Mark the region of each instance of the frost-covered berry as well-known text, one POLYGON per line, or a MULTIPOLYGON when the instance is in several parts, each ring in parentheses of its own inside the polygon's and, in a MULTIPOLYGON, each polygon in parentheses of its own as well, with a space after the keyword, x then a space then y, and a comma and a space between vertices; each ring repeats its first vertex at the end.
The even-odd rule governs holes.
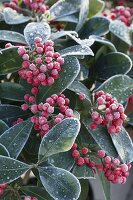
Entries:
POLYGON ((78 159, 77 157, 76 163, 78 166, 82 166, 84 163, 84 158, 80 157, 78 159))
POLYGON ((104 158, 105 156, 105 151, 103 150, 98 150, 97 154, 99 158, 104 158))

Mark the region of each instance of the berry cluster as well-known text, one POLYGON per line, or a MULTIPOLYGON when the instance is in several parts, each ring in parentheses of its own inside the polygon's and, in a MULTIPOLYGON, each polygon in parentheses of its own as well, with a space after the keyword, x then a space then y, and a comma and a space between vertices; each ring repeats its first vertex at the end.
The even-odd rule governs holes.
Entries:
POLYGON ((0 196, 2 196, 4 194, 5 190, 8 186, 7 184, 0 184, 0 196))
POLYGON ((133 10, 133 8, 126 7, 122 6, 118 6, 114 8, 114 10, 113 8, 109 14, 105 12, 104 11, 103 15, 108 17, 109 19, 113 20, 117 19, 123 22, 126 26, 130 26, 132 22, 133 10))
POLYGON ((45 86, 48 85, 52 85, 54 82, 54 80, 59 78, 59 73, 61 70, 61 65, 65 64, 64 63, 64 60, 60 55, 58 52, 54 52, 54 47, 53 49, 54 42, 49 40, 50 41, 46 41, 44 45, 42 42, 42 39, 38 37, 36 37, 34 41, 35 47, 33 51, 29 51, 31 50, 24 48, 26 47, 21 47, 18 49, 18 53, 22 58, 23 60, 22 67, 18 72, 20 76, 24 79, 26 79, 28 83, 32 84, 34 86, 38 87, 40 84, 45 86))
MULTIPOLYGON (((21 106, 23 110, 27 110, 29 108, 34 115, 34 116, 31 117, 31 120, 34 124, 34 129, 38 131, 39 131, 40 135, 43 136, 56 124, 60 123, 63 119, 68 118, 74 117, 73 110, 69 108, 69 102, 70 102, 68 98, 66 98, 64 94, 58 94, 60 95, 53 94, 51 97, 47 98, 45 103, 35 104, 35 97, 26 94, 24 98, 27 103, 26 103, 21 106), (58 115, 57 113, 58 111, 58 115)), ((32 91, 34 89, 33 87, 32 91)))
POLYGON ((122 164, 119 159, 115 158, 116 159, 112 159, 109 155, 108 157, 103 150, 99 150, 97 155, 102 161, 102 169, 104 173, 104 174, 108 181, 112 182, 114 184, 125 184, 128 176, 129 176, 129 171, 131 168, 131 164, 122 164))
POLYGON ((81 148, 83 149, 77 150, 78 147, 76 143, 74 143, 71 149, 72 151, 72 156, 75 160, 76 165, 81 166, 83 166, 85 164, 90 168, 92 168, 95 174, 96 171, 95 170, 95 162, 90 159, 89 156, 90 150, 86 147, 81 148))
POLYGON ((25 195, 24 200, 38 200, 36 197, 26 196, 25 195))
MULTIPOLYGON (((48 6, 45 6, 44 3, 45 0, 23 0, 23 2, 24 6, 28 7, 28 9, 35 12, 44 14, 48 9, 48 6)), ((12 0, 8 3, 4 3, 4 4, 5 7, 9 7, 17 11, 17 12, 21 12, 21 9, 19 4, 19 0, 12 0)))
POLYGON ((124 109, 123 105, 117 102, 116 98, 113 98, 111 94, 106 93, 103 91, 98 91, 95 95, 95 111, 93 110, 92 114, 91 114, 93 122, 90 124, 90 128, 92 129, 96 129, 98 125, 107 126, 107 129, 109 134, 120 133, 122 124, 125 119, 124 109))

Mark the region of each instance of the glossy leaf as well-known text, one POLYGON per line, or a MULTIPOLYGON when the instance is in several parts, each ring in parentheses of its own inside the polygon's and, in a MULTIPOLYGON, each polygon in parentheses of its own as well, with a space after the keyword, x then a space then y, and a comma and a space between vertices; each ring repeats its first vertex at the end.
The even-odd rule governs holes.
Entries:
POLYGON ((0 135, 4 133, 9 127, 8 126, 4 121, 0 120, 0 135))
POLYGON ((10 126, 11 125, 13 125, 14 121, 15 121, 19 118, 23 118, 24 119, 28 117, 29 115, 29 113, 25 111, 23 111, 20 107, 12 105, 8 105, 4 104, 2 105, 1 103, 0 108, 0 114, 1 112, 0 117, 1 121, 2 120, 10 126))
POLYGON ((94 72, 98 79, 99 80, 105 80, 109 78, 114 75, 121 74, 126 74, 131 70, 132 66, 132 62, 130 58, 126 55, 118 52, 119 53, 110 53, 103 56, 99 59, 97 61, 95 64, 94 71, 96 72, 94 72))
POLYGON ((24 163, 19 161, 12 158, 7 157, 3 156, 0 156, 0 184, 10 183, 17 179, 18 178, 24 173, 30 169, 32 167, 24 163))
POLYGON ((104 1, 100 0, 90 0, 89 14, 88 18, 89 17, 91 17, 99 13, 104 9, 105 3, 104 1))
POLYGON ((53 41, 65 36, 68 36, 73 39, 73 36, 78 37, 78 34, 74 31, 58 31, 56 32, 51 34, 50 39, 53 40, 53 41))
POLYGON ((8 24, 13 25, 20 24, 30 21, 31 17, 27 16, 25 16, 22 14, 17 13, 16 11, 11 8, 7 7, 9 8, 5 8, 3 13, 5 22, 8 24))
POLYGON ((5 83, 0 83, 0 99, 7 99, 17 101, 24 101, 25 90, 24 89, 20 84, 8 82, 3 82, 5 83))
POLYGON ((133 161, 133 144, 131 139, 128 134, 126 130, 122 127, 122 129, 120 133, 119 134, 115 134, 111 135, 112 140, 122 161, 125 163, 129 163, 133 161))
POLYGON ((26 44, 26 42, 24 36, 21 34, 13 31, 1 30, 0 31, 0 40, 4 41, 8 41, 18 43, 26 44))
POLYGON ((10 155, 8 151, 5 147, 5 146, 0 143, 0 155, 10 157, 10 155))
POLYGON ((83 166, 77 166, 76 164, 72 171, 73 175, 74 175, 79 179, 90 179, 94 178, 92 179, 96 178, 94 176, 93 170, 89 168, 85 163, 83 166))
POLYGON ((80 7, 81 0, 60 0, 52 6, 49 11, 50 11, 50 14, 52 18, 52 20, 55 19, 61 18, 61 17, 70 15, 79 11, 79 7, 80 7))
POLYGON ((29 121, 24 121, 24 122, 17 124, 4 132, 0 137, 0 143, 4 145, 7 149, 9 152, 11 156, 11 157, 16 159, 22 150, 27 141, 29 136, 31 132, 32 127, 32 123, 29 121))
POLYGON ((74 45, 76 46, 72 46, 62 50, 58 53, 60 53, 62 57, 70 55, 68 56, 72 56, 75 55, 76 56, 81 55, 85 56, 83 55, 89 55, 94 56, 94 54, 90 47, 86 45, 82 46, 83 45, 74 45))
POLYGON ((74 80, 77 76, 79 72, 80 68, 80 66, 77 58, 68 56, 66 57, 65 58, 65 64, 62 66, 62 70, 61 70, 59 79, 55 80, 55 83, 51 86, 44 87, 42 86, 39 93, 38 98, 38 102, 42 102, 43 101, 47 98, 51 96, 51 95, 55 93, 58 94, 62 93, 74 80))
POLYGON ((44 167, 39 169, 40 177, 42 183, 48 193, 55 199, 63 200, 66 199, 73 200, 77 200, 80 194, 81 190, 80 184, 76 177, 74 175, 67 171, 63 169, 54 167, 44 167))
POLYGON ((78 19, 73 13, 72 15, 64 16, 56 19, 56 21, 63 22, 69 22, 76 23, 77 25, 78 21, 78 19))
POLYGON ((79 21, 76 27, 76 31, 79 31, 81 29, 85 22, 89 12, 89 0, 81 0, 80 10, 79 17, 79 21))
POLYGON ((48 159, 49 163, 55 166, 56 167, 62 168, 68 171, 70 171, 72 168, 74 164, 74 160, 72 156, 72 151, 68 151, 66 152, 65 152, 57 154, 54 155, 49 157, 48 159))
POLYGON ((31 186, 22 186, 20 190, 27 196, 31 196, 35 197, 39 200, 52 200, 53 199, 46 191, 43 187, 31 186))
POLYGON ((104 196, 105 200, 111 200, 111 190, 110 192, 111 188, 110 183, 106 178, 103 172, 98 172, 99 177, 100 181, 104 196))
POLYGON ((107 34, 109 31, 109 26, 110 22, 106 17, 100 16, 97 16, 90 18, 85 24, 82 29, 81 32, 80 36, 82 37, 80 38, 87 38, 92 35, 99 36, 101 36, 107 34))
POLYGON ((18 55, 17 51, 18 47, 12 47, 14 48, 10 48, 2 50, 1 49, 0 58, 0 75, 6 75, 4 74, 12 73, 18 71, 18 70, 21 66, 22 62, 22 58, 18 55))
POLYGON ((39 162, 43 162, 46 158, 50 156, 61 152, 65 152, 71 149, 72 146, 79 132, 80 128, 80 124, 79 120, 72 118, 74 119, 66 119, 64 120, 60 123, 56 125, 43 137, 39 150, 39 162))
POLYGON ((109 155, 116 158, 118 155, 118 154, 114 145, 112 141, 110 136, 105 127, 100 127, 102 126, 97 127, 97 129, 96 130, 92 130, 90 127, 91 120, 90 120, 86 117, 82 119, 83 123, 88 131, 88 134, 92 134, 91 135, 96 142, 100 147, 102 149, 109 155))
POLYGON ((126 43, 131 46, 132 42, 131 43, 130 31, 129 27, 127 27, 124 23, 119 20, 114 20, 116 21, 112 21, 110 24, 109 29, 111 32, 112 33, 126 43))
POLYGON ((131 93, 132 95, 133 85, 133 79, 132 79, 126 75, 116 75, 112 77, 105 81, 97 90, 103 90, 108 93, 112 94, 113 97, 116 97, 119 103, 124 103, 128 98, 131 93))
POLYGON ((25 39, 27 43, 31 46, 34 46, 34 39, 37 37, 43 38, 42 39, 43 44, 50 36, 51 32, 51 30, 49 24, 45 22, 34 22, 30 23, 25 27, 24 32, 25 39))

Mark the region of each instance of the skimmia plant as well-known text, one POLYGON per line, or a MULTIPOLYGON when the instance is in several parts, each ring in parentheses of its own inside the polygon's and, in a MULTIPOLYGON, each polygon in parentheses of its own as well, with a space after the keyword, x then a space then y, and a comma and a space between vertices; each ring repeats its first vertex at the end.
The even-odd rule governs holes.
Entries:
POLYGON ((3 0, 0 7, 0 102, 0 199, 5 200, 79 200, 84 200, 88 199, 89 191, 89 179, 95 179, 95 174, 99 175, 105 200, 111 200, 110 193, 110 184, 125 184, 130 174, 131 164, 133 160, 133 144, 128 132, 129 128, 132 129, 133 123, 133 114, 125 111, 128 105, 133 103, 133 77, 132 64, 133 56, 132 51, 133 37, 132 10, 128 8, 120 7, 113 9, 111 14, 106 15, 104 9, 105 3, 101 0, 15 0, 7 1, 3 0), (128 17, 127 21, 124 20, 128 17))

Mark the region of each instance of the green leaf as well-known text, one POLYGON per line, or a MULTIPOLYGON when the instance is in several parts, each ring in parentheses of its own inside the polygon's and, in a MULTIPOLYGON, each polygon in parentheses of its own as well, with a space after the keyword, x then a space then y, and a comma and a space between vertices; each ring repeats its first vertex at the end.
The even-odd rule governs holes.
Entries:
POLYGON ((0 99, 5 99, 17 101, 24 101, 25 90, 24 89, 20 84, 8 82, 3 82, 5 83, 1 83, 0 86, 0 99))
POLYGON ((72 46, 62 50, 58 53, 62 54, 60 55, 64 57, 65 56, 71 56, 75 55, 76 56, 81 55, 86 56, 84 55, 89 55, 94 56, 94 54, 90 47, 86 45, 74 45, 76 46, 72 46))
POLYGON ((65 36, 68 36, 73 39, 73 36, 78 37, 78 34, 74 31, 57 31, 59 32, 52 33, 50 37, 51 41, 52 39, 53 41, 65 36))
POLYGON ((132 79, 126 75, 117 75, 113 76, 107 80, 98 88, 96 89, 98 90, 102 90, 108 93, 112 94, 113 97, 116 97, 119 103, 124 103, 128 98, 131 93, 132 95, 133 87, 133 79, 132 79))
POLYGON ((77 25, 78 21, 78 19, 74 14, 72 15, 66 16, 56 19, 57 23, 58 21, 61 22, 69 22, 76 23, 77 25))
POLYGON ((40 92, 39 92, 37 101, 40 102, 44 101, 45 99, 49 97, 53 94, 55 93, 58 94, 62 93, 74 80, 77 76, 79 72, 80 68, 80 66, 77 58, 76 57, 72 57, 69 56, 65 57, 65 63, 62 67, 62 69, 60 73, 60 78, 54 81, 56 82, 51 86, 43 87, 43 85, 40 89, 40 92))
POLYGON ((93 35, 97 36, 101 36, 107 34, 109 31, 109 26, 110 22, 106 17, 100 16, 96 16, 91 18, 85 23, 85 25, 83 27, 81 31, 81 35, 80 33, 81 38, 89 38, 89 36, 93 35))
POLYGON ((5 8, 3 12, 4 19, 6 23, 12 25, 21 24, 27 22, 32 18, 28 16, 25 16, 22 14, 17 13, 16 11, 11 8, 5 8))
POLYGON ((7 149, 6 149, 4 145, 0 144, 0 155, 10 157, 10 155, 7 149))
POLYGON ((81 0, 60 0, 52 6, 49 11, 50 11, 50 15, 53 21, 54 18, 54 20, 62 17, 70 15, 79 11, 80 7, 81 0))
POLYGON ((29 117, 29 113, 25 111, 23 111, 20 107, 12 105, 8 105, 4 104, 2 105, 1 103, 0 108, 0 114, 1 112, 0 117, 1 121, 2 120, 9 125, 13 125, 14 121, 15 121, 19 118, 23 118, 24 119, 28 117, 29 117))
POLYGON ((91 104, 91 93, 90 92, 86 86, 80 82, 75 80, 76 81, 72 81, 74 82, 67 88, 70 90, 74 92, 79 95, 81 93, 85 94, 86 95, 86 99, 89 101, 90 101, 91 104))
POLYGON ((25 27, 24 32, 25 39, 27 43, 31 46, 34 46, 34 40, 37 36, 38 37, 42 38, 42 43, 43 43, 49 38, 51 33, 51 29, 48 23, 44 22, 34 22, 30 23, 27 23, 29 24, 25 27))
POLYGON ((111 191, 110 184, 110 183, 106 178, 103 172, 98 172, 99 177, 101 185, 105 200, 111 200, 111 194, 110 189, 111 191))
POLYGON ((27 196, 31 196, 35 197, 39 200, 51 200, 54 198, 51 198, 49 194, 48 194, 44 188, 35 186, 24 186, 19 189, 27 196))
POLYGON ((49 163, 55 166, 56 167, 62 168, 68 171, 70 171, 72 168, 74 164, 74 160, 72 156, 72 152, 70 151, 66 151, 68 152, 65 152, 61 153, 63 152, 50 156, 48 159, 49 163))
POLYGON ((124 163, 131 163, 133 160, 133 144, 131 139, 128 134, 126 130, 122 127, 122 129, 120 133, 118 134, 112 134, 111 137, 115 147, 121 159, 124 163))
POLYGON ((88 17, 90 18, 91 17, 101 12, 103 11, 101 10, 103 10, 105 6, 105 2, 101 0, 90 0, 89 15, 88 17))
POLYGON ((79 179, 91 179, 89 178, 93 179, 91 178, 95 179, 94 175, 93 170, 89 168, 85 163, 83 166, 77 166, 76 164, 72 171, 73 175, 74 175, 79 179))
POLYGON ((89 12, 89 0, 81 0, 80 10, 79 17, 79 21, 76 27, 76 31, 79 31, 81 29, 85 22, 89 12))
POLYGON ((132 44, 131 39, 129 26, 128 28, 124 23, 119 20, 114 20, 116 21, 111 21, 109 28, 110 32, 112 33, 126 43, 131 46, 132 44))
POLYGON ((96 77, 97 75, 97 79, 100 80, 105 80, 109 78, 114 75, 121 74, 126 74, 131 70, 132 66, 132 62, 130 58, 126 55, 122 53, 118 52, 116 53, 110 53, 103 56, 99 59, 97 61, 95 64, 94 71, 96 77))
POLYGON ((11 48, 6 49, 2 50, 1 49, 0 58, 0 75, 5 75, 9 73, 12 73, 18 71, 19 68, 21 68, 22 60, 22 59, 18 54, 17 52, 18 48, 19 47, 13 47, 11 48))
POLYGON ((66 199, 73 200, 77 200, 80 194, 81 190, 80 184, 76 177, 74 175, 67 171, 63 169, 54 167, 44 167, 39 169, 40 177, 42 183, 48 193, 55 199, 63 200, 66 199))
POLYGON ((96 42, 106 46, 112 51, 115 52, 117 52, 116 48, 113 43, 112 43, 108 40, 103 37, 98 36, 94 35, 91 35, 89 38, 94 40, 96 42))
POLYGON ((114 145, 112 141, 110 136, 105 127, 100 127, 102 126, 97 127, 97 129, 96 130, 92 130, 90 127, 91 120, 88 119, 90 118, 85 117, 82 119, 83 123, 88 131, 88 135, 89 134, 93 137, 96 142, 100 147, 102 149, 109 155, 116 158, 118 155, 118 154, 114 145))
POLYGON ((26 94, 31 94, 32 96, 31 90, 33 86, 31 84, 27 83, 27 80, 25 79, 20 78, 19 84, 24 88, 25 92, 25 94, 28 93, 26 94))
POLYGON ((8 126, 4 121, 0 120, 0 135, 4 133, 9 127, 8 126))
MULTIPOLYGON (((78 200, 87 200, 89 193, 89 184, 88 180, 84 179, 80 179, 81 191, 81 192, 80 196, 78 200)), ((89 200, 89 199, 88 198, 88 200, 89 200)))
POLYGON ((5 30, 0 30, 0 40, 4 41, 8 41, 18 43, 26 44, 26 43, 25 39, 23 35, 17 32, 5 30))
POLYGON ((12 158, 7 157, 3 156, 0 156, 0 184, 10 183, 17 179, 18 178, 24 173, 30 169, 32 167, 24 163, 19 161, 12 158))
POLYGON ((9 152, 11 156, 11 157, 16 159, 19 155, 26 143, 31 132, 32 126, 33 125, 32 122, 28 121, 24 121, 24 122, 17 124, 4 132, 0 137, 0 143, 4 145, 7 149, 9 152))
POLYGON ((133 126, 133 112, 128 114, 128 118, 127 121, 129 125, 133 126))
POLYGON ((40 162, 43 162, 46 158, 50 156, 61 152, 65 152, 71 149, 72 146, 79 132, 80 128, 80 124, 79 120, 75 119, 65 119, 60 123, 56 125, 44 136, 40 145, 38 158, 40 162))

